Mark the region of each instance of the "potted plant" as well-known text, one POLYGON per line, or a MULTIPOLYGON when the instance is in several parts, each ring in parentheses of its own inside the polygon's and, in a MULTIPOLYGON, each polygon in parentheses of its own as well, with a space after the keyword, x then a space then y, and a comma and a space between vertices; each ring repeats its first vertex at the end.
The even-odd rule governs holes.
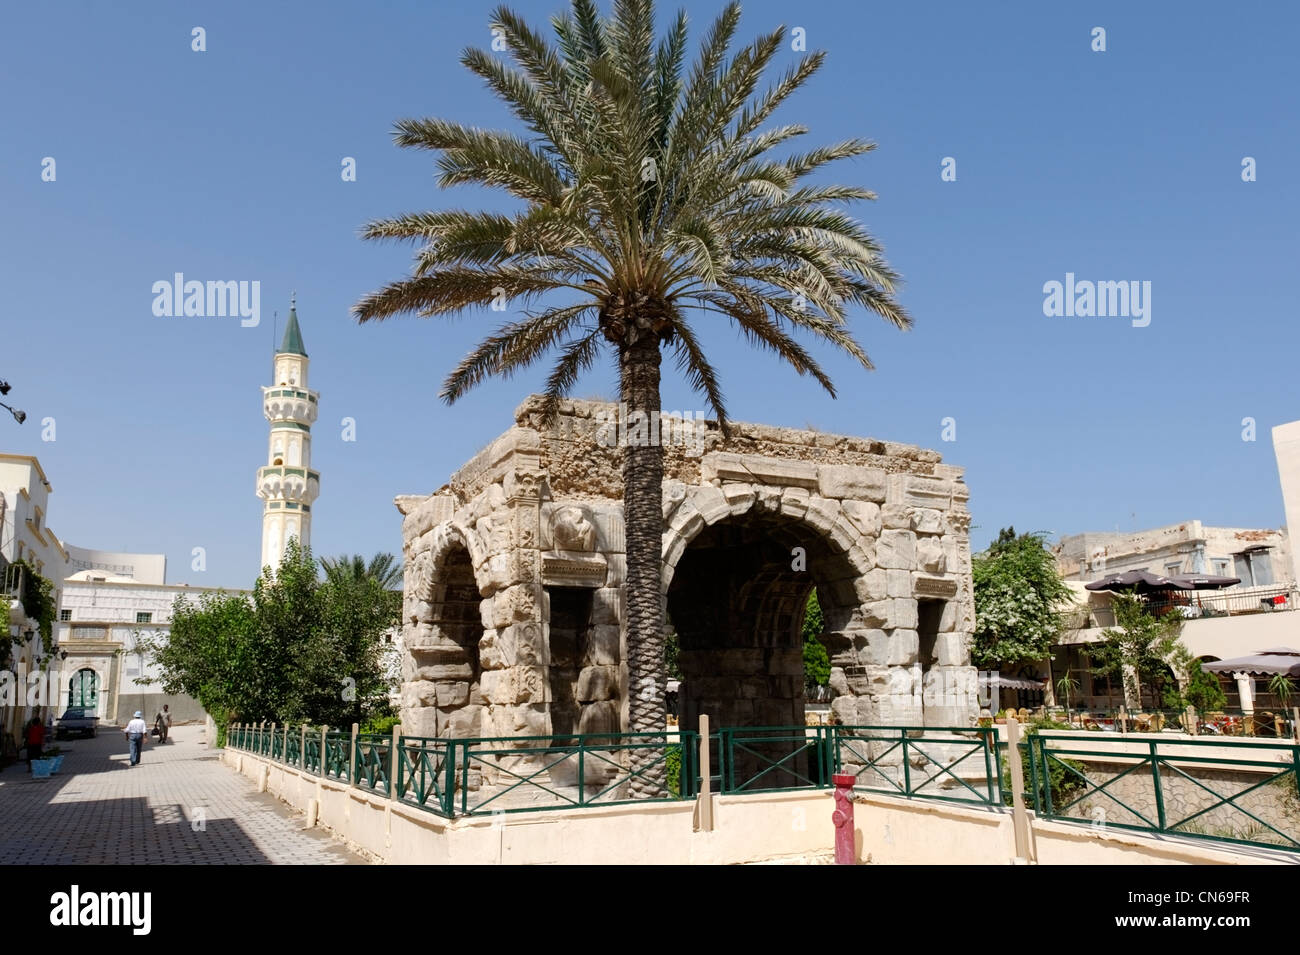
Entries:
POLYGON ((57 773, 61 767, 65 755, 60 747, 54 746, 48 748, 43 751, 43 757, 51 760, 53 764, 51 768, 51 773, 57 773))
POLYGON ((1064 696, 1067 719, 1070 710, 1072 694, 1077 693, 1080 687, 1080 683, 1077 679, 1072 677, 1071 669, 1067 669, 1066 673, 1056 682, 1056 690, 1058 695, 1064 696))
POLYGON ((1005 724, 1007 712, 1006 709, 1000 709, 997 713, 995 719, 995 724, 1005 724))
POLYGON ((1271 677, 1268 684, 1268 689, 1278 700, 1281 707, 1285 709, 1289 706, 1289 701, 1294 693, 1294 684, 1290 677, 1282 673, 1278 673, 1271 677))

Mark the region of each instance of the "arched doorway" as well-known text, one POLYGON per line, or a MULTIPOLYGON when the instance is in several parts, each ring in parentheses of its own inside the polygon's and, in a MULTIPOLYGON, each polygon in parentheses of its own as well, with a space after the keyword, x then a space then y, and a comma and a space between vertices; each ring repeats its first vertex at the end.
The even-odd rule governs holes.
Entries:
POLYGON ((469 552, 461 541, 452 541, 433 577, 428 621, 434 640, 414 650, 417 677, 432 684, 433 698, 425 701, 436 706, 437 735, 461 737, 479 735, 481 728, 481 674, 480 644, 485 634, 481 614, 481 598, 469 552))
POLYGON ((83 668, 75 673, 69 682, 68 707, 82 707, 94 713, 98 713, 99 691, 99 681, 97 673, 93 669, 83 668))
MULTIPOLYGON (((831 655, 857 604, 851 582, 856 573, 849 560, 808 524, 768 512, 749 511, 704 527, 687 545, 676 565, 667 594, 667 614, 678 640, 680 726, 687 730, 697 730, 701 713, 709 716, 715 728, 805 726, 805 687, 802 626, 809 595, 817 588, 831 655)), ((804 758, 787 759, 803 743, 782 738, 767 745, 754 740, 736 748, 735 780, 761 777, 752 788, 776 788, 793 785, 816 769, 804 758)))

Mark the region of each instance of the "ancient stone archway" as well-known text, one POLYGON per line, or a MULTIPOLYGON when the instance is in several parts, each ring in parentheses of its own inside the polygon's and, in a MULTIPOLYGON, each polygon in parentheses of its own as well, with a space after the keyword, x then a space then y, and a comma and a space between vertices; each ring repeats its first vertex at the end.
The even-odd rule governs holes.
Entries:
POLYGON ((804 718, 803 618, 809 594, 818 587, 833 645, 843 644, 859 605, 851 582, 862 573, 847 553, 807 522, 748 502, 738 502, 725 516, 700 528, 665 573, 669 578, 666 609, 680 646, 682 727, 696 730, 700 713, 708 713, 715 726, 803 726, 804 718))
MULTIPOLYGON (((969 726, 977 714, 974 673, 967 643, 975 624, 970 572, 968 493, 960 469, 943 463, 936 452, 880 440, 734 423, 729 434, 699 418, 691 442, 664 444, 662 592, 695 682, 686 692, 720 724, 801 723, 803 682, 798 629, 806 595, 817 585, 826 617, 835 717, 845 725, 969 726), (722 683, 739 679, 742 686, 728 698, 722 683), (806 570, 794 569, 800 547, 806 570)), ((626 566, 621 467, 617 405, 564 400, 555 419, 548 419, 537 396, 517 408, 514 424, 431 494, 399 497, 408 574, 405 591, 403 726, 418 735, 536 736, 627 729, 628 661, 623 601, 626 566), (479 633, 477 662, 470 654, 471 633, 479 633), (481 632, 468 611, 477 599, 481 632)))

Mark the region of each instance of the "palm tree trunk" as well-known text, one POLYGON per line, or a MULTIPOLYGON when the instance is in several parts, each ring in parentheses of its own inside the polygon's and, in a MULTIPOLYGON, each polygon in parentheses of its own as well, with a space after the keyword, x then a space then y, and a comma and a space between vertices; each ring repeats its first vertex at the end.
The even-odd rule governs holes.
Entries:
MULTIPOLYGON (((664 733, 666 728, 663 614, 661 594, 663 458, 657 435, 660 406, 660 350, 658 336, 643 331, 633 342, 620 346, 621 393, 629 438, 623 450, 624 513, 626 548, 625 616, 628 654, 629 732, 664 733), (638 420, 645 421, 644 429, 638 428, 638 420)), ((640 796, 665 795, 666 775, 662 748, 632 749, 630 763, 633 774, 632 791, 640 796)))

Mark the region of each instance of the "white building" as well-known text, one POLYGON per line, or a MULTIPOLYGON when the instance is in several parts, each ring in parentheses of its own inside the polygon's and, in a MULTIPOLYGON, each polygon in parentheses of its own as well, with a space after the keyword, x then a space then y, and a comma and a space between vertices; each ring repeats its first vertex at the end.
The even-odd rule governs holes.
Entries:
POLYGON ((19 592, 25 585, 18 567, 11 566, 17 561, 24 561, 53 583, 56 608, 61 595, 61 582, 67 571, 69 553, 46 523, 52 486, 36 458, 28 455, 0 454, 0 568, 7 632, 10 676, 5 681, 6 703, 0 725, 4 732, 13 733, 40 708, 37 704, 45 696, 28 697, 27 674, 44 671, 46 661, 37 621, 25 614, 19 592))
POLYGON ((271 422, 266 465, 258 469, 256 494, 264 501, 261 560, 263 567, 278 568, 288 541, 295 537, 303 547, 310 546, 311 506, 319 493, 319 473, 311 469, 311 426, 318 414, 318 393, 308 390, 308 357, 305 351, 295 307, 292 303, 281 347, 274 356, 273 385, 263 388, 264 415, 271 422))
MULTIPOLYGON (((1273 427, 1272 435, 1282 493, 1288 532, 1293 540, 1300 531, 1300 420, 1273 427)), ((1293 580, 1300 581, 1300 555, 1293 550, 1291 556, 1292 561, 1291 572, 1293 580)))
POLYGON ((176 595, 199 595, 206 589, 166 583, 166 555, 117 552, 79 547, 62 541, 46 524, 52 486, 36 457, 0 453, 0 558, 11 649, 5 686, 13 705, 4 706, 0 729, 14 735, 28 718, 75 705, 90 707, 107 723, 124 722, 136 708, 151 714, 167 702, 178 721, 202 716, 196 702, 187 696, 164 696, 160 685, 139 682, 152 674, 143 666, 136 644, 141 633, 166 631, 176 595), (52 584, 55 613, 52 656, 46 656, 36 620, 28 618, 18 597, 20 583, 15 561, 24 561, 52 584))
POLYGON ((162 579, 140 580, 91 569, 80 571, 64 581, 57 633, 59 667, 67 696, 60 704, 93 706, 102 721, 124 724, 137 709, 149 720, 167 703, 176 722, 202 719, 204 715, 199 703, 187 695, 165 695, 160 684, 145 682, 158 675, 156 667, 150 665, 140 647, 141 637, 168 634, 177 596, 195 604, 207 588, 165 584, 162 579))

